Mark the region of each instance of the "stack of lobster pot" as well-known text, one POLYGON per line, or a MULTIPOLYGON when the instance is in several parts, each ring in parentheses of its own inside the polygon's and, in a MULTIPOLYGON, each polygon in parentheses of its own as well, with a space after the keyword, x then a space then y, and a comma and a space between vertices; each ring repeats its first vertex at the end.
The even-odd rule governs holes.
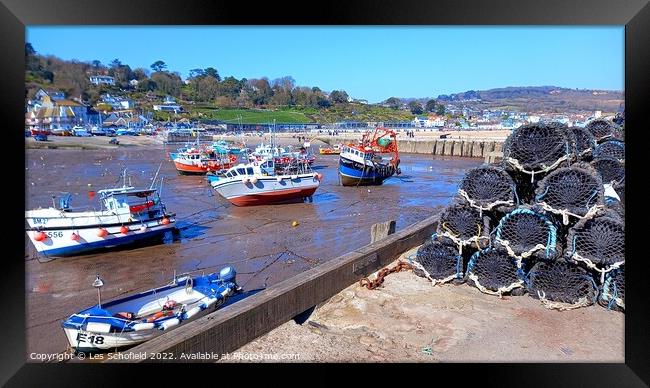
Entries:
POLYGON ((482 292, 495 295, 528 295, 539 300, 547 308, 566 310, 598 303, 610 309, 624 310, 624 140, 620 128, 609 120, 592 120, 586 127, 569 127, 559 123, 544 123, 524 125, 514 130, 505 142, 503 161, 499 164, 486 164, 468 171, 460 184, 456 199, 442 212, 436 233, 422 246, 411 260, 418 275, 427 277, 435 284, 448 282, 465 283, 476 287, 482 292))

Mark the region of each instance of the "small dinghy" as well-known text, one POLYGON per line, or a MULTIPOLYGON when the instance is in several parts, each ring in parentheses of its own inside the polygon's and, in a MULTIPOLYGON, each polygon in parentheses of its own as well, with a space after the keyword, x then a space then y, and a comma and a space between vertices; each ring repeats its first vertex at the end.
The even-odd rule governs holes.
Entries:
POLYGON ((192 277, 188 274, 175 276, 172 282, 168 285, 137 294, 128 296, 105 303, 101 302, 101 289, 103 282, 98 275, 93 285, 98 291, 98 304, 72 315, 61 324, 71 347, 78 352, 94 352, 112 350, 133 346, 148 340, 172 328, 212 312, 225 303, 227 298, 244 292, 236 283, 236 273, 233 267, 227 266, 218 273, 192 277))

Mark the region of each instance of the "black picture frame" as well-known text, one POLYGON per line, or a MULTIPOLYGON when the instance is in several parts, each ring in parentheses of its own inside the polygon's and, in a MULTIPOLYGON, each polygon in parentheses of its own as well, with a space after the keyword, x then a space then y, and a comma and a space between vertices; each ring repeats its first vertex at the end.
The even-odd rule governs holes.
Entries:
MULTIPOLYGON (((268 381, 270 374, 280 381, 287 381, 296 369, 315 373, 310 379, 317 383, 360 382, 386 384, 382 376, 410 377, 427 384, 440 384, 443 380, 471 383, 475 386, 605 386, 610 387, 650 385, 650 328, 648 316, 648 299, 644 293, 649 273, 642 233, 648 230, 643 194, 644 169, 648 164, 643 158, 648 146, 644 115, 647 111, 650 79, 650 7, 647 0, 608 1, 554 0, 550 1, 464 0, 435 2, 406 1, 379 3, 371 1, 336 1, 325 3, 280 4, 276 2, 256 3, 190 0, 176 1, 163 0, 130 2, 122 0, 108 2, 24 0, 2 0, 0 7, 0 62, 4 71, 0 77, 0 103, 5 119, 2 138, 6 155, 12 150, 11 162, 5 165, 3 177, 10 185, 4 190, 5 208, 3 242, 11 247, 4 256, 0 286, 4 306, 0 329, 2 336, 0 383, 15 386, 88 385, 118 383, 132 384, 133 380, 124 380, 123 369, 136 369, 155 383, 163 373, 173 381, 180 374, 160 365, 138 366, 47 364, 26 363, 25 311, 24 236, 24 207, 14 205, 20 201, 16 186, 25 187, 23 140, 24 110, 24 49, 26 25, 116 25, 123 24, 190 25, 509 25, 625 25, 625 96, 627 137, 627 161, 628 205, 640 210, 627 212, 626 229, 628 244, 628 289, 625 318, 625 364, 459 364, 431 365, 395 364, 376 366, 365 364, 355 365, 353 376, 343 377, 351 367, 337 364, 321 365, 219 365, 217 369, 195 364, 197 371, 184 369, 180 377, 191 375, 221 383, 230 375, 233 382, 268 381), (258 368, 257 373, 247 373, 248 366, 258 368)), ((599 58, 585 58, 586 64, 599 58)))

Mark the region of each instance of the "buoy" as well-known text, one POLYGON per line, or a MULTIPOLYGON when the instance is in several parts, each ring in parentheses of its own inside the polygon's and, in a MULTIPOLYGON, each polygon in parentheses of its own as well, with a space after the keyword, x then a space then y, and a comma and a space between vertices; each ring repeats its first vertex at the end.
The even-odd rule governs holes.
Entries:
POLYGON ((249 181, 249 179, 247 178, 243 178, 242 181, 245 186, 249 181))
POLYGON ((81 237, 77 234, 73 232, 71 236, 71 239, 74 241, 78 241, 80 238, 81 237))
POLYGON ((90 183, 87 184, 88 187, 92 187, 92 184, 90 183))
POLYGON ((120 228, 120 232, 123 234, 127 234, 129 232, 129 228, 125 226, 123 226, 120 228))
POLYGON ((295 227, 299 225, 299 222, 297 221, 293 221, 291 225, 293 226, 291 227, 295 227))
POLYGON ((103 228, 99 228, 98 233, 97 231, 97 236, 100 237, 104 237, 109 234, 108 233, 107 230, 103 228))
POLYGON ((296 175, 292 175, 291 178, 293 180, 297 179, 299 177, 296 175))
POLYGON ((47 237, 47 236, 44 232, 40 231, 35 234, 34 239, 35 240, 40 242, 45 240, 47 237))
POLYGON ((93 199, 95 195, 95 192, 93 191, 89 191, 88 193, 88 197, 91 199, 93 199))
POLYGON ((319 173, 316 173, 316 179, 319 181, 321 181, 323 177, 323 175, 319 173))
POLYGON ((171 222, 170 221, 167 217, 165 217, 161 220, 161 224, 166 225, 167 225, 171 222))
POLYGON ((146 225, 142 225, 140 228, 140 231, 143 232, 147 230, 147 226, 146 225))
POLYGON ((283 177, 280 176, 276 177, 276 181, 279 182, 283 181, 282 180, 282 178, 283 177))
POLYGON ((257 177, 253 176, 250 180, 250 182, 254 184, 257 183, 258 180, 257 177))

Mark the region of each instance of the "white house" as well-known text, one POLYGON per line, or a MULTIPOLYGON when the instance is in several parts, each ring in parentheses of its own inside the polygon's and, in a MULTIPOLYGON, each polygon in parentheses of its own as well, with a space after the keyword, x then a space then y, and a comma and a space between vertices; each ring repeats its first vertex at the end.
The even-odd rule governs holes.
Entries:
POLYGON ((133 87, 137 87, 139 83, 140 82, 136 79, 133 79, 129 81, 129 85, 133 87))
POLYGON ((540 120, 540 116, 532 115, 528 117, 528 122, 531 123, 538 123, 540 120))
POLYGON ((176 103, 174 99, 170 96, 167 96, 164 101, 163 104, 154 104, 153 106, 153 110, 156 111, 179 112, 183 110, 181 106, 176 103))
POLYGON ((89 77, 90 82, 96 85, 104 84, 109 85, 114 85, 115 81, 113 77, 101 75, 95 75, 89 77))

